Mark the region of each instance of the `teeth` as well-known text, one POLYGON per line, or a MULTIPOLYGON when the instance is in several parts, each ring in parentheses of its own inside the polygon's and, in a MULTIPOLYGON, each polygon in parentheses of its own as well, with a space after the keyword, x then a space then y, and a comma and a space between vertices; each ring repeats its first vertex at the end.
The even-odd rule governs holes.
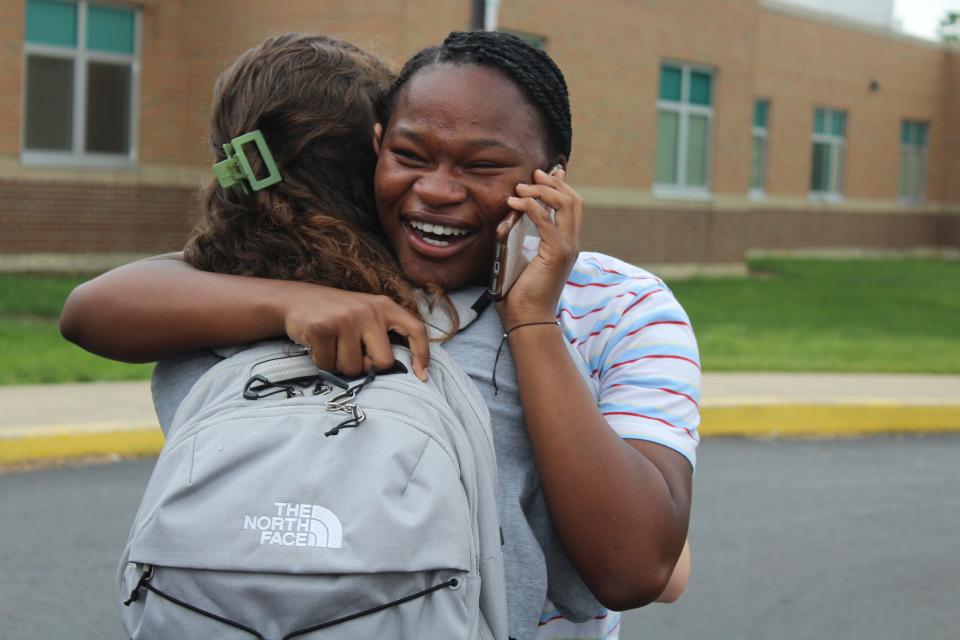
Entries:
POLYGON ((410 226, 424 233, 431 233, 436 235, 457 236, 467 235, 470 231, 437 224, 425 223, 412 220, 409 222, 410 226))
POLYGON ((439 247, 444 247, 449 245, 448 241, 439 240, 435 240, 431 238, 427 237, 422 237, 422 240, 428 244, 439 247))

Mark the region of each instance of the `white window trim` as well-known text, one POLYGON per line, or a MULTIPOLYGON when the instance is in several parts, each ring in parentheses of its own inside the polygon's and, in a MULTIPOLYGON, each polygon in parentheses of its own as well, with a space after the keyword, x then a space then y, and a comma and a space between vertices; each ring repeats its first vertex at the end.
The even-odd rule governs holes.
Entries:
POLYGON ((30 43, 24 38, 22 57, 21 120, 20 127, 20 161, 24 166, 47 167, 78 167, 100 169, 133 169, 137 168, 139 120, 139 95, 141 68, 140 58, 141 54, 142 12, 138 7, 110 2, 90 2, 86 0, 77 0, 77 47, 67 47, 30 43), (26 149, 27 58, 32 55, 72 59, 74 64, 73 121, 72 152, 26 149), (86 130, 87 62, 108 62, 129 64, 131 69, 129 138, 130 146, 127 154, 112 154, 83 151, 86 130), (134 54, 121 54, 86 50, 87 9, 90 5, 122 8, 134 12, 134 54))
POLYGON ((656 106, 657 112, 668 111, 678 114, 677 165, 676 170, 677 184, 654 182, 652 193, 656 198, 702 201, 712 201, 711 183, 712 179, 712 156, 714 121, 713 108, 689 103, 690 75, 692 71, 701 71, 711 74, 711 100, 715 92, 716 70, 708 66, 668 60, 663 60, 660 67, 667 66, 679 67, 681 71, 681 96, 679 102, 657 98, 656 106), (686 163, 688 124, 690 115, 698 115, 707 117, 707 141, 705 172, 705 186, 701 187, 686 185, 686 163))
MULTIPOLYGON (((846 114, 845 110, 818 107, 814 110, 825 110, 825 129, 831 130, 832 118, 834 113, 844 113, 844 136, 828 133, 817 133, 814 119, 814 131, 811 141, 811 150, 816 143, 826 143, 830 149, 830 161, 832 170, 841 166, 840 160, 845 159, 846 114)), ((837 179, 837 191, 818 191, 811 189, 808 196, 811 201, 835 203, 844 201, 846 169, 844 162, 841 172, 837 179)), ((813 169, 811 160, 811 173, 813 169)))

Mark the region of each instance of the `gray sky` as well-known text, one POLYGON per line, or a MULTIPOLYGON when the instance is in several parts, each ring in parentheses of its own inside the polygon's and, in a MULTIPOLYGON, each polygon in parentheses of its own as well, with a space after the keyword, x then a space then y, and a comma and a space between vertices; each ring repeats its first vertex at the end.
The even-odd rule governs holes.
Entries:
POLYGON ((937 39, 936 30, 941 18, 950 10, 960 11, 960 0, 896 0, 894 11, 895 16, 900 19, 903 30, 912 35, 932 39, 937 39))

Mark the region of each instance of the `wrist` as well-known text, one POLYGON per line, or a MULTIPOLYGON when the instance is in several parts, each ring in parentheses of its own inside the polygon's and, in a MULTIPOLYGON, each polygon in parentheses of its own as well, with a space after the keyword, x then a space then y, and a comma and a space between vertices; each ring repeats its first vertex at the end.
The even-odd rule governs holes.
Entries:
POLYGON ((497 305, 497 309, 501 319, 501 323, 505 332, 513 328, 518 327, 523 324, 536 323, 555 323, 557 320, 555 309, 537 308, 510 309, 505 302, 497 305))
POLYGON ((552 327, 560 327, 559 321, 554 318, 550 320, 538 320, 524 321, 508 326, 504 325, 504 336, 507 337, 513 336, 516 331, 540 329, 543 330, 552 327))
POLYGON ((288 328, 292 307, 291 302, 296 300, 306 287, 313 286, 306 283, 282 280, 263 280, 265 287, 259 299, 259 310, 265 319, 265 323, 271 335, 289 335, 288 328))

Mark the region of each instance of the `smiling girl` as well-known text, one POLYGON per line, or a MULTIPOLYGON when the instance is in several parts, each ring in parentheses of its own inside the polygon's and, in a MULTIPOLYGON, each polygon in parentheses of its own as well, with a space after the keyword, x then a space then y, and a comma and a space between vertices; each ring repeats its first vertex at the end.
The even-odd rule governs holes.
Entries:
MULTIPOLYGON (((699 413, 699 360, 689 320, 661 279, 605 255, 578 251, 584 204, 561 173, 550 177, 544 171, 553 164, 568 165, 572 139, 567 88, 560 71, 546 54, 507 34, 475 32, 451 34, 443 44, 415 55, 394 82, 371 137, 377 156, 375 195, 380 222, 406 279, 422 287, 442 287, 458 310, 461 330, 443 345, 476 382, 491 408, 500 477, 500 513, 504 531, 511 635, 519 639, 557 637, 612 638, 617 636, 618 615, 608 612, 646 605, 662 595, 684 546, 689 517, 699 413), (542 237, 537 254, 495 313, 480 311, 497 227, 511 210, 529 215, 542 237), (498 364, 494 358, 502 336, 508 343, 498 364), (555 223, 537 200, 556 210, 555 223), (499 394, 490 382, 496 366, 499 394)), ((207 346, 233 344, 282 335, 309 346, 317 365, 354 375, 371 363, 381 368, 392 364, 388 333, 405 334, 421 366, 426 363, 426 335, 415 315, 392 299, 298 282, 281 282, 194 271, 177 260, 156 260, 123 267, 80 287, 69 298, 61 323, 65 334, 85 348, 114 358, 137 361, 165 358, 207 346)), ((155 380, 161 422, 202 369, 189 369, 193 356, 159 368, 155 380)))

